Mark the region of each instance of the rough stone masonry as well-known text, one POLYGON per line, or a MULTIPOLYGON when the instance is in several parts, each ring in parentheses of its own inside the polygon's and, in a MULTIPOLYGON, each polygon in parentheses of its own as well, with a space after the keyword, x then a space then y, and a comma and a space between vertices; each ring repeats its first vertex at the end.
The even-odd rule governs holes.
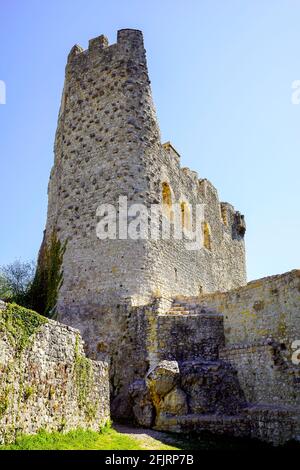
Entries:
POLYGON ((108 367, 106 363, 93 361, 85 357, 81 336, 77 330, 41 316, 31 311, 13 304, 0 303, 0 443, 11 442, 20 434, 31 434, 43 429, 49 431, 66 431, 78 428, 98 430, 108 422, 110 417, 108 367))
POLYGON ((75 45, 69 55, 55 141, 55 160, 49 183, 49 202, 44 244, 49 244, 53 231, 66 246, 63 261, 63 283, 58 294, 57 305, 59 320, 80 330, 86 343, 86 351, 91 358, 109 360, 113 417, 134 420, 142 425, 181 432, 207 429, 216 432, 258 437, 277 444, 300 437, 299 410, 299 368, 291 363, 292 342, 300 338, 299 298, 300 288, 299 271, 248 284, 246 278, 244 236, 246 228, 244 217, 229 204, 219 201, 217 191, 207 179, 198 177, 197 173, 180 166, 180 156, 170 142, 162 144, 151 93, 142 33, 131 29, 118 30, 117 43, 109 45, 105 35, 90 40, 87 51, 75 45), (119 196, 126 196, 129 203, 162 204, 167 210, 171 223, 174 204, 180 203, 183 225, 192 223, 196 204, 204 204, 204 219, 201 226, 205 246, 199 251, 187 251, 183 240, 169 239, 133 239, 117 236, 113 239, 100 240, 96 234, 98 204, 108 203, 117 207, 119 196))

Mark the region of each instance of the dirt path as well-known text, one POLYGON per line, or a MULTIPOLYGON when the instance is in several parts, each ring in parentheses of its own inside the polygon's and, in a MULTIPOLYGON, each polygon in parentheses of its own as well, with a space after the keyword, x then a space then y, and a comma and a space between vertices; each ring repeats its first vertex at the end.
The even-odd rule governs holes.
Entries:
POLYGON ((132 426, 120 424, 114 424, 113 428, 120 433, 127 435, 137 440, 142 446, 144 450, 174 450, 178 449, 178 441, 174 438, 168 434, 160 431, 150 430, 152 429, 137 428, 132 426))

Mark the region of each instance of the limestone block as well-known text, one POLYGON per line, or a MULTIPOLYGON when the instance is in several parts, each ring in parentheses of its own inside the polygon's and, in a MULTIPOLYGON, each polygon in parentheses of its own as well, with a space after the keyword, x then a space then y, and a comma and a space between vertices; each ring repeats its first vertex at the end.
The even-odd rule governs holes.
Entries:
POLYGON ((167 394, 161 402, 160 406, 160 410, 165 413, 173 415, 184 415, 188 413, 188 407, 186 394, 178 387, 176 387, 167 394))
POLYGON ((154 409, 149 391, 146 384, 145 380, 136 380, 130 387, 130 395, 132 399, 133 403, 132 409, 136 422, 141 426, 147 427, 151 427, 153 423, 155 414, 154 409))
POLYGON ((85 356, 82 340, 79 331, 61 324, 53 320, 49 320, 31 311, 13 304, 8 304, 6 309, 0 309, 0 368, 1 372, 0 391, 0 443, 14 441, 17 433, 32 434, 43 428, 48 431, 67 431, 72 429, 81 428, 97 430, 109 420, 109 388, 108 365, 103 362, 95 362, 85 356))
POLYGON ((161 398, 163 397, 173 389, 177 383, 179 379, 179 367, 177 361, 161 361, 153 370, 148 373, 147 378, 147 385, 152 395, 155 395, 161 398))

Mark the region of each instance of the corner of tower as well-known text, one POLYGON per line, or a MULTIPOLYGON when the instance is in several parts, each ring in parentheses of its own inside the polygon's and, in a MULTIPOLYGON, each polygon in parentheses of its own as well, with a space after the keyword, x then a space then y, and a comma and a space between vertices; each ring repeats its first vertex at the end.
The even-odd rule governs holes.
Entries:
POLYGON ((142 31, 135 29, 119 29, 117 33, 117 43, 120 45, 133 46, 137 47, 141 46, 143 47, 144 46, 143 39, 143 35, 142 31))
POLYGON ((72 48, 68 56, 68 62, 69 62, 75 57, 84 51, 84 50, 80 45, 76 44, 72 47, 72 48))

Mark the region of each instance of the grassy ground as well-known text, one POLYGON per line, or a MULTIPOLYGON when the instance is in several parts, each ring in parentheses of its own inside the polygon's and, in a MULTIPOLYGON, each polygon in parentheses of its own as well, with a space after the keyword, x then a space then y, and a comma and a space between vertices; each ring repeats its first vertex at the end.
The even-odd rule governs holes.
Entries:
MULTIPOLYGON (((150 430, 136 428, 120 425, 116 425, 116 429, 108 428, 99 433, 91 431, 77 430, 65 434, 57 432, 53 433, 49 433, 42 431, 35 435, 30 435, 20 436, 13 445, 0 446, 0 450, 191 450, 244 450, 271 449, 270 445, 254 440, 215 436, 207 433, 197 436, 182 436, 150 430)), ((300 451, 300 444, 287 444, 287 447, 295 447, 300 451)))
MULTIPOLYGON (((133 437, 120 433, 113 429, 109 429, 99 433, 91 431, 77 430, 64 434, 57 432, 53 433, 49 433, 42 431, 35 435, 27 435, 19 437, 14 444, 4 446, 0 446, 0 450, 141 450, 146 449, 142 441, 133 437)), ((165 444, 158 441, 151 447, 160 450, 176 450, 176 447, 165 444)))
POLYGON ((35 435, 29 436, 22 436, 17 439, 16 443, 5 446, 0 446, 0 450, 70 450, 74 449, 79 450, 126 450, 141 449, 137 441, 125 435, 122 435, 112 429, 101 433, 90 431, 77 430, 64 434, 58 432, 52 433, 47 433, 42 431, 35 435))

